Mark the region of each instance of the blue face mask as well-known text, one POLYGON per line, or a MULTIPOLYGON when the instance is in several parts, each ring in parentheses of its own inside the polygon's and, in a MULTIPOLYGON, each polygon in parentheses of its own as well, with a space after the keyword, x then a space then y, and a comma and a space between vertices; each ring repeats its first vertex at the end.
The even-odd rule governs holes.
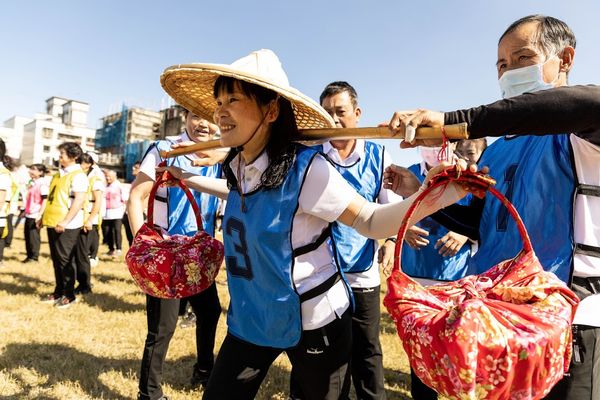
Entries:
POLYGON ((520 95, 527 92, 535 92, 541 90, 549 89, 554 87, 559 75, 550 83, 546 83, 543 78, 543 67, 545 63, 542 63, 507 71, 502 75, 498 81, 502 93, 502 97, 505 99, 520 95))

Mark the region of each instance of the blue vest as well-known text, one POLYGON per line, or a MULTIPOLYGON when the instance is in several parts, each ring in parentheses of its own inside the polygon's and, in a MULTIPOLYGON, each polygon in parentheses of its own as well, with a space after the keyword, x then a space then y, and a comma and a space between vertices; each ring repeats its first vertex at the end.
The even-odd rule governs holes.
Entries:
MULTIPOLYGON (((373 263, 376 248, 377 244, 375 240, 367 238, 361 235, 353 228, 335 221, 332 225, 332 236, 335 249, 336 261, 345 273, 353 273, 366 271, 370 269, 373 263)), ((331 162, 349 184, 363 197, 370 202, 375 202, 379 194, 383 177, 384 146, 365 141, 365 154, 359 161, 349 166, 344 166, 331 162)), ((320 145, 315 148, 322 152, 324 148, 320 145)))
MULTIPOLYGON (((401 266, 403 271, 410 276, 414 277, 448 281, 452 280, 456 280, 468 275, 467 267, 471 251, 469 242, 465 243, 458 252, 454 256, 444 257, 439 254, 439 249, 434 248, 437 241, 447 234, 450 231, 430 217, 426 217, 415 225, 429 232, 429 234, 426 238, 430 243, 426 246, 422 247, 418 250, 411 248, 407 243, 403 243, 402 258, 401 266)), ((420 164, 414 164, 408 168, 418 177, 420 182, 424 181, 426 175, 422 174, 420 164)), ((458 204, 466 205, 469 201, 465 198, 460 200, 458 204)))
POLYGON ((288 348, 297 344, 301 338, 302 327, 300 299, 293 282, 294 252, 291 240, 293 218, 299 206, 298 199, 308 167, 317 151, 299 145, 294 163, 280 187, 270 189, 260 188, 244 195, 244 212, 240 195, 236 189, 231 190, 228 197, 223 223, 223 230, 230 302, 228 313, 228 329, 231 334, 253 344, 278 348, 288 348))
MULTIPOLYGON (((197 231, 197 225, 192 207, 183 191, 177 187, 169 187, 167 190, 167 199, 162 199, 157 195, 156 201, 166 201, 168 208, 168 233, 172 235, 175 234, 181 234, 189 236, 194 235, 197 231)), ((215 231, 215 222, 219 199, 215 196, 195 191, 190 189, 201 211, 204 230, 210 235, 214 237, 215 231)), ((201 167, 193 166, 190 158, 183 156, 179 156, 173 158, 167 159, 167 164, 176 166, 184 170, 198 175, 216 178, 221 177, 221 165, 219 164, 209 167, 201 167)), ((156 141, 156 147, 158 151, 169 150, 171 149, 172 142, 166 140, 156 141)))
MULTIPOLYGON (((491 175, 497 180, 496 188, 512 202, 521 216, 527 229, 537 256, 545 269, 554 273, 566 283, 570 280, 574 240, 573 231, 573 204, 576 181, 571 161, 571 153, 568 134, 563 135, 504 137, 499 139, 486 149, 478 163, 482 166, 489 166, 491 175)), ((512 258, 522 249, 522 242, 515 223, 502 204, 489 193, 486 197, 480 225, 480 243, 478 252, 470 259, 477 273, 482 273, 501 261, 512 258)))

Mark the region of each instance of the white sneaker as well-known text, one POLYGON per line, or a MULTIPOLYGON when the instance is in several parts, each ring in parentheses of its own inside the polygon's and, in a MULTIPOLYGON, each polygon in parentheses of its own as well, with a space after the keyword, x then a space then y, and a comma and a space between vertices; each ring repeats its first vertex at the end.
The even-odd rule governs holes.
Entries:
POLYGON ((98 265, 99 261, 97 257, 95 258, 89 258, 91 268, 92 267, 96 267, 98 265))

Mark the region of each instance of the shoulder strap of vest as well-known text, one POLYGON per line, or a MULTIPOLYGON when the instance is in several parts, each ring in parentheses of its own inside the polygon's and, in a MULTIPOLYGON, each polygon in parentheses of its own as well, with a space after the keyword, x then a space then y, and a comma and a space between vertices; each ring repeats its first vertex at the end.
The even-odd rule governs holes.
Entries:
POLYGON ((327 238, 331 236, 331 224, 329 224, 326 229, 324 229, 317 239, 311 243, 309 243, 293 250, 293 257, 295 258, 301 255, 311 252, 315 250, 323 244, 327 238))
POLYGON ((578 184, 576 190, 576 194, 580 194, 582 195, 589 196, 600 197, 600 186, 595 185, 583 184, 578 184))
POLYGON ((575 254, 579 254, 584 255, 600 258, 600 247, 593 246, 579 243, 575 243, 575 254))
POLYGON ((310 299, 318 296, 326 292, 338 282, 342 279, 341 274, 337 272, 320 284, 313 288, 303 293, 299 297, 301 302, 304 302, 310 299))
MULTIPOLYGON (((310 299, 318 296, 326 292, 338 282, 342 279, 341 275, 338 270, 336 273, 315 287, 303 293, 299 297, 301 302, 304 302, 310 299)), ((323 244, 331 235, 331 224, 329 224, 326 229, 324 229, 317 239, 310 243, 293 250, 293 258, 297 257, 315 250, 323 244)))
POLYGON ((143 157, 142 155, 142 160, 147 156, 152 149, 157 148, 158 151, 157 144, 159 142, 153 142, 146 150, 144 153, 143 157))

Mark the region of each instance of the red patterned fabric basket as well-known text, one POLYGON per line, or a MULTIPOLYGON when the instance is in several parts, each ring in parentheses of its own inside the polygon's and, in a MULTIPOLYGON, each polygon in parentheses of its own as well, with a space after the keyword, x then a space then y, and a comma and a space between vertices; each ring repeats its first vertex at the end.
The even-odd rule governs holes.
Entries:
POLYGON ((490 185, 490 179, 474 173, 458 173, 451 168, 436 177, 410 208, 398 234, 393 271, 388 280, 388 292, 383 302, 393 318, 414 372, 426 384, 450 399, 539 399, 545 396, 562 377, 568 368, 571 355, 571 325, 578 302, 576 295, 552 273, 544 271, 534 252, 523 222, 510 202, 490 185), (452 180, 469 187, 481 198, 487 189, 505 205, 517 223, 524 245, 523 250, 513 259, 502 262, 479 276, 468 276, 457 281, 424 287, 402 272, 400 266, 400 255, 409 220, 419 203, 433 190, 448 184, 452 180))
POLYGON ((224 255, 223 244, 204 231, 200 212, 194 198, 187 187, 182 181, 178 181, 179 187, 184 191, 193 208, 199 230, 194 236, 176 235, 165 237, 154 227, 153 218, 153 206, 157 189, 163 184, 173 178, 167 171, 159 176, 154 185, 149 196, 147 221, 138 231, 126 256, 126 260, 130 273, 139 287, 146 293, 152 296, 167 299, 187 297, 198 293, 206 289, 213 284, 222 263, 224 255))

